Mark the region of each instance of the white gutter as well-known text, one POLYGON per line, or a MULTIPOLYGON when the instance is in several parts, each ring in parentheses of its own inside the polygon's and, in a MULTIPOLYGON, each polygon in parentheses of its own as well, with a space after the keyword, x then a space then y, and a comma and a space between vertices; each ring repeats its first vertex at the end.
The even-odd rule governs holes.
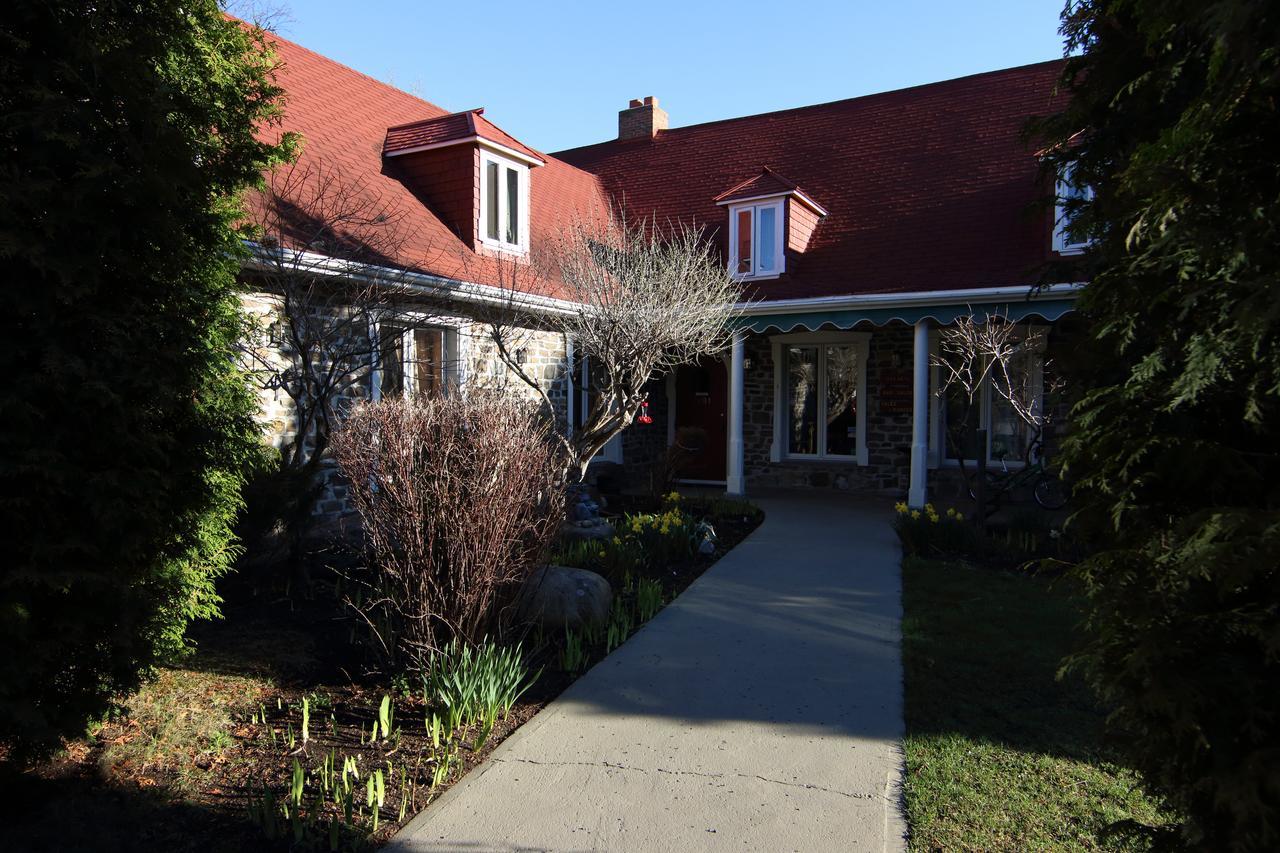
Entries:
POLYGON ((849 309, 893 308, 920 305, 968 304, 979 302, 1004 301, 1012 299, 1034 302, 1057 298, 1073 298, 1085 283, 1051 284, 1041 288, 1025 285, 947 290, 834 296, 757 301, 737 304, 735 308, 741 315, 754 316, 781 313, 799 313, 849 309))
POLYGON ((546 161, 523 153, 507 146, 478 135, 472 135, 466 137, 390 151, 383 151, 383 157, 394 157, 459 145, 475 143, 535 167, 545 165, 546 161))
POLYGON ((415 294, 426 297, 442 297, 472 304, 517 307, 539 312, 567 314, 582 310, 581 306, 574 302, 435 275, 347 261, 309 252, 301 252, 284 249, 268 249, 252 241, 245 241, 253 256, 243 264, 245 268, 270 273, 293 267, 310 272, 316 272, 334 277, 374 283, 391 279, 399 287, 406 287, 415 294))
MULTIPOLYGON (((254 255, 244 266, 265 272, 278 271, 282 262, 308 270, 315 270, 334 277, 374 282, 390 277, 419 295, 450 298, 473 304, 513 306, 546 313, 573 313, 583 309, 575 302, 429 274, 345 261, 311 252, 294 252, 286 249, 270 250, 252 241, 244 241, 254 255)), ((960 305, 1013 299, 1032 302, 1058 298, 1073 298, 1084 286, 1084 282, 1046 285, 1040 288, 1028 285, 913 292, 831 296, 746 302, 735 304, 736 313, 747 317, 780 313, 800 313, 852 309, 894 308, 921 305, 960 305)))

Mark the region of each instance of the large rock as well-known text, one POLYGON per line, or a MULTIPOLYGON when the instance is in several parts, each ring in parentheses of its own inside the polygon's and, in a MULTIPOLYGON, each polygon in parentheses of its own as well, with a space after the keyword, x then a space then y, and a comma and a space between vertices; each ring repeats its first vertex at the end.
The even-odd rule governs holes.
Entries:
POLYGON ((612 591, 609 582, 599 574, 583 569, 550 565, 538 570, 526 580, 519 601, 519 614, 522 619, 540 624, 547 628, 561 630, 567 625, 572 629, 584 624, 601 623, 607 620, 612 602, 612 591))
POLYGON ((599 519, 587 521, 566 522, 561 527, 561 537, 566 540, 597 540, 601 541, 611 539, 614 534, 614 527, 609 523, 599 519))

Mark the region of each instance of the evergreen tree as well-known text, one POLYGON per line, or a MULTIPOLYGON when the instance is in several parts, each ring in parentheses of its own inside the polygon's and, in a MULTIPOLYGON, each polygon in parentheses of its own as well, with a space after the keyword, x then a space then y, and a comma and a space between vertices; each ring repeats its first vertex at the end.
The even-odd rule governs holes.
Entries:
POLYGON ((214 582, 236 553, 229 527, 238 506, 243 467, 257 445, 252 398, 228 357, 238 314, 239 194, 290 146, 259 141, 254 130, 270 123, 280 95, 270 76, 273 61, 260 32, 225 17, 214 0, 103 0, 93 3, 10 0, 0 17, 0 250, 8 318, 0 335, 0 485, 5 551, 0 570, 0 731, 25 749, 77 730, 161 659, 184 652, 187 621, 219 612, 214 582))
POLYGON ((1280 225, 1280 5, 1266 0, 1088 0, 1068 3, 1063 19, 1070 54, 1063 81, 1071 105, 1039 129, 1056 142, 1049 165, 1096 192, 1077 212, 1075 227, 1095 240, 1086 261, 1092 270, 1079 304, 1095 339, 1074 383, 1089 390, 1073 412, 1073 433, 1062 458, 1078 485, 1077 529, 1091 538, 1097 552, 1074 572, 1088 592, 1090 644, 1075 660, 1114 711, 1113 722, 1142 774, 1185 816, 1182 842, 1207 849, 1277 849, 1280 841, 1280 225))

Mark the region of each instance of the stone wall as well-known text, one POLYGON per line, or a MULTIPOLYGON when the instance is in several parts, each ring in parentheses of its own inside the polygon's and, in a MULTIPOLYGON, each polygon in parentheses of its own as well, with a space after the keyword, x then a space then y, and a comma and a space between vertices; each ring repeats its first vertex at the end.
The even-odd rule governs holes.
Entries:
MULTIPOLYGON (((499 358, 496 347, 484 324, 467 321, 458 327, 459 350, 464 362, 464 383, 467 387, 493 389, 511 393, 534 402, 538 401, 538 394, 499 358)), ((526 330, 515 335, 513 350, 523 350, 524 357, 523 370, 539 382, 556 410, 558 427, 563 428, 567 412, 568 388, 568 369, 563 338, 550 331, 526 330)))
MULTIPOLYGON (((463 317, 441 316, 431 322, 446 328, 451 361, 445 371, 465 388, 480 388, 506 391, 536 402, 538 395, 499 359, 484 325, 463 317)), ((525 370, 540 382, 554 406, 559 428, 564 426, 567 409, 568 375, 562 338, 550 332, 530 330, 519 334, 519 344, 525 355, 525 370)), ((258 386, 259 417, 265 440, 278 449, 294 439, 296 428, 296 416, 289 398, 281 389, 258 386)), ((335 465, 330 461, 322 470, 323 488, 315 513, 320 530, 340 528, 350 523, 355 512, 348 499, 347 484, 335 465)), ((276 308, 273 298, 266 294, 249 294, 241 300, 245 310, 258 318, 262 324, 269 325, 276 308)), ((370 399, 372 393, 371 372, 365 369, 343 395, 347 405, 370 399)), ((279 367, 287 361, 288 354, 277 349, 262 354, 279 367)))

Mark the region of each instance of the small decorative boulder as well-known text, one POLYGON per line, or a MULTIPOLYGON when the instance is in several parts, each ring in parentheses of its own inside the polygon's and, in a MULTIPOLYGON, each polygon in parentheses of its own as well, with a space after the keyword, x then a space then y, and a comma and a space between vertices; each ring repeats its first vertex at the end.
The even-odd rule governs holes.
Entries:
POLYGON ((612 525, 600 519, 568 522, 561 527, 561 536, 566 540, 572 541, 577 540, 607 540, 613 538, 614 530, 612 525))
POLYGON ((576 628, 584 624, 604 623, 608 618, 612 601, 612 591, 609 582, 599 574, 583 569, 550 565, 537 570, 525 581, 518 604, 518 614, 522 619, 538 623, 547 628, 561 630, 566 626, 576 628))

